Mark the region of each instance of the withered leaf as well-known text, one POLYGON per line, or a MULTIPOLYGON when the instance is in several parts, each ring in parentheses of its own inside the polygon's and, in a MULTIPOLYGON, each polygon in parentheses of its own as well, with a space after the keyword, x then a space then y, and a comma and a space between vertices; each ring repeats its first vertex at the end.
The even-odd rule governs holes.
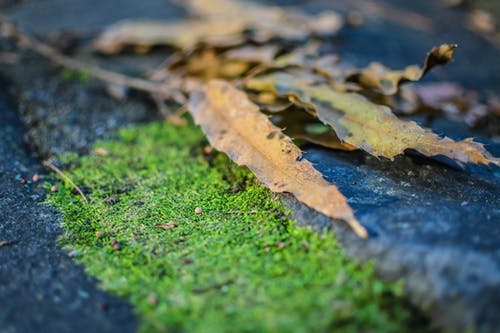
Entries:
POLYGON ((95 49, 101 52, 110 54, 119 52, 129 46, 133 46, 142 50, 146 50, 152 46, 161 45, 175 46, 181 49, 186 49, 194 46, 202 42, 208 44, 218 46, 226 46, 239 44, 244 40, 242 34, 245 29, 245 23, 236 19, 221 21, 214 20, 208 21, 200 20, 168 21, 134 20, 126 20, 120 21, 108 27, 94 40, 93 45, 95 49))
POLYGON ((412 81, 412 82, 420 80, 428 71, 437 66, 446 64, 452 59, 453 53, 457 46, 456 44, 445 44, 434 48, 428 53, 422 68, 416 65, 409 66, 402 70, 390 70, 380 63, 374 62, 370 64, 367 68, 352 74, 347 77, 347 81, 355 82, 366 88, 372 89, 380 93, 387 95, 396 94, 401 83, 412 81))
POLYGON ((155 45, 168 45, 177 47, 182 49, 191 48, 200 43, 212 46, 235 46, 245 41, 247 37, 259 42, 264 42, 276 37, 288 40, 302 40, 312 35, 330 35, 336 33, 343 24, 341 17, 335 12, 324 12, 318 15, 310 15, 297 11, 290 10, 286 11, 278 7, 268 6, 251 2, 235 0, 180 0, 179 5, 183 6, 197 18, 177 21, 124 20, 109 27, 94 40, 94 47, 98 50, 105 53, 117 53, 127 46, 134 46, 142 52, 155 45))
POLYGON ((240 91, 227 82, 216 80, 212 80, 207 83, 203 89, 192 93, 190 97, 189 108, 194 117, 196 123, 201 126, 212 146, 228 154, 230 158, 238 164, 246 166, 254 173, 259 180, 275 192, 285 192, 292 193, 299 200, 314 209, 330 217, 345 220, 360 237, 366 237, 367 233, 365 228, 357 221, 345 198, 334 185, 328 183, 309 161, 302 159, 301 152, 281 130, 272 124, 266 116, 260 112, 259 108, 249 100, 244 92, 240 91))
POLYGON ((242 22, 244 22, 246 27, 250 32, 254 40, 261 42, 267 41, 272 38, 276 37, 289 40, 302 40, 313 34, 324 35, 330 35, 336 33, 341 27, 343 23, 342 19, 337 13, 330 11, 325 11, 317 15, 309 15, 297 10, 289 9, 285 10, 279 7, 260 4, 252 1, 236 0, 183 0, 178 3, 186 8, 187 11, 196 16, 209 20, 223 20, 236 18, 242 22))
POLYGON ((251 63, 264 64, 268 64, 272 62, 278 53, 280 49, 277 45, 266 45, 260 46, 247 45, 240 47, 231 49, 221 55, 225 60, 236 60, 243 61, 251 63))
POLYGON ((328 148, 332 149, 348 151, 358 150, 357 148, 345 142, 341 141, 330 127, 319 122, 316 118, 301 110, 289 110, 276 114, 275 114, 270 117, 271 122, 278 127, 283 129, 284 133, 293 139, 301 140, 328 148))
POLYGON ((174 72, 179 75, 185 75, 205 79, 217 78, 226 79, 234 79, 242 76, 250 69, 257 65, 262 65, 272 62, 274 57, 278 53, 279 48, 273 45, 255 46, 248 45, 242 47, 232 48, 225 52, 221 53, 213 48, 207 47, 192 51, 185 55, 180 55, 178 61, 170 64, 166 67, 159 69, 162 71, 174 72))
POLYGON ((382 156, 391 159, 397 155, 402 154, 407 149, 413 149, 427 156, 443 155, 460 163, 491 164, 499 165, 499 160, 488 153, 482 144, 469 139, 456 142, 449 138, 441 137, 429 130, 423 128, 413 121, 406 121, 398 119, 388 107, 378 105, 371 102, 359 94, 336 91, 326 84, 312 84, 310 79, 301 77, 299 71, 295 71, 294 74, 283 72, 270 74, 252 79, 247 82, 247 87, 256 90, 270 90, 282 95, 290 95, 301 100, 314 108, 316 116, 324 123, 330 125, 341 140, 360 148, 375 156, 382 156))

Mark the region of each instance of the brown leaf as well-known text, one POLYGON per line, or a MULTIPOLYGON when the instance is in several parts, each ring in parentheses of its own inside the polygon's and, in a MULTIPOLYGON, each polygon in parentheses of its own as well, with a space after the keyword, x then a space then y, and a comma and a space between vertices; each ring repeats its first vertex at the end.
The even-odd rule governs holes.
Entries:
POLYGON ((447 64, 452 58, 453 53, 457 46, 456 44, 445 44, 434 48, 428 53, 422 68, 416 65, 409 66, 402 70, 391 70, 381 64, 376 62, 372 63, 366 68, 347 77, 347 81, 355 82, 366 88, 375 90, 377 92, 387 95, 395 94, 398 90, 400 84, 411 81, 419 81, 428 71, 437 66, 447 64))
POLYGON ((336 33, 341 27, 343 23, 341 18, 337 13, 330 11, 325 11, 318 15, 310 15, 289 8, 285 10, 279 7, 260 4, 252 1, 236 0, 183 0, 178 3, 185 7, 193 15, 209 20, 225 20, 229 18, 236 18, 245 24, 251 34, 253 39, 262 42, 267 41, 274 37, 290 40, 302 40, 313 34, 326 35, 330 35, 336 33))
POLYGON ((237 164, 247 166, 256 176, 263 183, 275 192, 290 192, 299 200, 307 205, 328 216, 346 221, 360 237, 366 237, 367 233, 365 229, 356 219, 345 198, 334 185, 328 183, 309 161, 302 159, 301 151, 277 127, 273 125, 265 115, 261 113, 258 107, 249 100, 244 92, 238 90, 227 82, 216 80, 207 82, 203 90, 193 92, 190 97, 189 110, 193 115, 196 123, 200 125, 207 136, 212 146, 228 154, 237 164))
POLYGON ((310 77, 303 78, 300 71, 296 71, 292 74, 281 72, 255 78, 247 82, 247 87, 256 90, 271 90, 278 94, 285 95, 289 94, 313 107, 319 120, 333 128, 340 139, 350 144, 360 148, 375 156, 382 156, 391 159, 395 156, 403 153, 407 149, 413 149, 427 156, 443 155, 460 163, 491 164, 499 165, 499 160, 488 153, 482 144, 468 139, 456 142, 446 137, 442 138, 431 131, 423 128, 413 121, 404 121, 397 118, 388 107, 378 105, 371 102, 359 94, 336 91, 324 83, 313 85, 310 77))
POLYGON ((221 55, 225 60, 237 60, 244 61, 249 63, 262 64, 268 64, 272 62, 280 50, 279 46, 273 45, 266 45, 260 46, 247 45, 240 47, 231 49, 221 55))
POLYGON ((165 71, 173 72, 181 76, 187 76, 201 78, 207 80, 212 78, 233 79, 240 77, 252 68, 258 65, 264 65, 272 62, 279 49, 278 47, 272 45, 258 46, 247 45, 242 47, 233 48, 223 53, 219 52, 213 48, 207 47, 198 49, 179 56, 179 59, 160 69, 161 71, 165 71))
POLYGON ((175 21, 125 20, 115 23, 104 30, 96 39, 93 43, 94 48, 101 52, 109 54, 116 53, 121 51, 128 46, 132 46, 144 48, 149 48, 156 45, 164 45, 173 46, 183 49, 190 48, 202 42, 212 45, 219 46, 239 45, 243 40, 242 34, 245 29, 245 23, 236 19, 221 21, 214 20, 210 21, 194 20, 175 21))
POLYGON ((94 47, 98 50, 105 53, 114 53, 119 52, 128 46, 134 46, 136 50, 143 52, 156 45, 168 45, 183 49, 191 48, 201 43, 212 46, 235 46, 245 41, 247 37, 259 42, 264 42, 276 37, 288 40, 303 40, 312 35, 331 35, 337 32, 342 25, 342 18, 335 12, 324 12, 318 15, 310 15, 297 11, 290 10, 286 11, 278 7, 268 6, 251 2, 232 0, 186 0, 178 2, 197 18, 175 21, 125 20, 108 27, 94 42, 94 47))

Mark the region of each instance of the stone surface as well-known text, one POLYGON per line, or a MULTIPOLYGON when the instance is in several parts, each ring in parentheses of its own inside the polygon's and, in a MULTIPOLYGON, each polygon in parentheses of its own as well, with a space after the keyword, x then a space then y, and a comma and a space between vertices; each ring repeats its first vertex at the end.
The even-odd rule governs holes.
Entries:
POLYGON ((135 322, 132 310, 126 303, 105 293, 97 288, 95 280, 85 275, 83 268, 75 263, 69 255, 57 247, 57 238, 61 233, 60 218, 53 209, 42 203, 44 190, 31 181, 33 174, 44 172, 38 165, 38 161, 30 157, 23 140, 23 126, 19 120, 15 106, 9 103, 6 96, 7 84, 3 79, 0 83, 0 166, 0 241, 13 242, 0 247, 0 331, 5 333, 44 332, 75 332, 83 330, 91 332, 132 332, 135 328, 135 322), (23 177, 28 183, 22 185, 23 177))
POLYGON ((500 309, 500 252, 498 245, 500 234, 499 186, 500 182, 500 169, 489 171, 485 168, 475 167, 469 172, 452 169, 444 165, 409 157, 401 157, 392 162, 383 159, 379 160, 363 153, 334 153, 316 148, 310 148, 305 155, 328 180, 338 185, 349 201, 361 223, 367 227, 370 233, 369 241, 358 240, 345 226, 330 223, 327 219, 298 204, 293 198, 286 196, 285 201, 300 223, 320 229, 324 227, 333 228, 348 252, 358 259, 366 260, 374 259, 379 272, 386 278, 405 278, 407 291, 418 306, 427 310, 436 323, 454 330, 473 327, 485 332, 494 332, 500 325, 500 318, 496 315, 500 309))
MULTIPOLYGON (((399 157, 394 162, 379 160, 362 153, 337 153, 310 147, 306 155, 328 179, 336 183, 349 199, 359 218, 370 230, 371 238, 366 242, 358 239, 341 223, 334 223, 302 206, 288 196, 282 196, 300 222, 320 230, 324 227, 333 228, 349 253, 361 260, 374 259, 378 270, 388 279, 405 277, 408 293, 415 304, 427 311, 440 326, 455 330, 471 327, 484 332, 494 332, 500 325, 497 314, 500 310, 500 279, 499 170, 476 167, 461 171, 437 162, 413 156, 399 157)), ((38 57, 24 55, 23 66, 4 67, 0 71, 13 81, 12 92, 20 106, 23 122, 27 125, 25 139, 33 151, 43 156, 70 151, 85 152, 94 139, 108 135, 112 130, 130 123, 155 119, 154 108, 136 95, 123 103, 107 97, 102 85, 61 82, 60 71, 38 57)), ((464 13, 446 9, 437 1, 390 1, 385 2, 396 8, 415 11, 433 22, 431 30, 421 30, 374 15, 365 18, 365 24, 359 28, 344 28, 340 35, 327 42, 324 51, 335 51, 354 64, 362 66, 373 60, 381 61, 392 67, 401 67, 411 63, 419 63, 428 49, 443 42, 456 42, 460 44, 453 64, 435 71, 427 80, 455 80, 468 87, 482 91, 500 91, 500 72, 492 70, 497 67, 500 51, 479 36, 464 28, 464 13)), ((99 1, 51 0, 42 2, 28 1, 8 7, 6 12, 28 30, 47 36, 59 29, 91 33, 96 29, 124 17, 174 18, 182 15, 182 11, 159 0, 144 5, 136 1, 99 1)), ((146 57, 120 56, 109 62, 102 58, 83 55, 86 59, 130 73, 137 74, 160 63, 163 56, 155 53, 146 57)), ((9 212, 17 221, 28 221, 36 217, 41 208, 26 210, 41 199, 11 193, 18 202, 9 212)), ((479 131, 471 133, 461 124, 438 119, 430 125, 440 133, 457 138, 483 134, 479 131)), ((37 234, 52 252, 47 255, 49 262, 58 256, 54 241, 57 222, 36 225, 46 231, 37 234)), ((306 10, 314 12, 332 5, 331 0, 273 2, 300 4, 306 10)), ((362 1, 339 0, 334 4, 346 12, 362 1)), ((36 169, 37 162, 24 157, 27 170, 36 169)), ((10 316, 11 327, 21 327, 21 319, 10 316)), ((72 289, 74 284, 64 281, 60 290, 72 289)), ((3 229, 7 237, 14 226, 6 223, 3 229)), ((18 150, 21 133, 16 126, 16 146, 18 150)), ((9 178, 2 178, 2 185, 14 186, 9 178)), ((35 281, 38 286, 38 276, 19 271, 35 281)), ((498 156, 499 146, 493 144, 488 147, 498 156)), ((9 293, 0 287, 0 299, 9 293)), ((12 281, 14 275, 5 274, 3 279, 12 281)), ((79 270, 75 278, 86 280, 79 270)), ((51 303, 46 303, 47 309, 58 309, 51 303)), ((15 165, 5 164, 8 169, 18 170, 15 165)), ((22 295, 19 302, 27 302, 28 296, 22 295)), ((20 227, 19 231, 32 232, 30 228, 20 227)), ((0 248, 0 259, 3 252, 10 247, 0 248)))

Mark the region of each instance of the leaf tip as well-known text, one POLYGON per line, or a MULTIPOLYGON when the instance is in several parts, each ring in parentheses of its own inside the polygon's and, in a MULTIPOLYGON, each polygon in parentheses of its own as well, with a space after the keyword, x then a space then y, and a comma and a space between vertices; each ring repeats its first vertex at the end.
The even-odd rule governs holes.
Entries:
POLYGON ((348 224, 358 237, 364 239, 368 238, 368 234, 367 230, 356 218, 352 217, 353 218, 346 219, 347 224, 348 224))

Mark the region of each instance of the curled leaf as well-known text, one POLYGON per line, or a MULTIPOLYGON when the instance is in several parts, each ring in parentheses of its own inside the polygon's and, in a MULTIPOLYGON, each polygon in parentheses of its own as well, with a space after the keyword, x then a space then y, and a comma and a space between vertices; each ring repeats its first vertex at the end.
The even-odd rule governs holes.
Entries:
POLYGON ((228 154, 230 158, 238 164, 246 166, 254 173, 259 180, 275 192, 286 192, 291 193, 300 201, 314 209, 330 217, 346 221, 360 237, 366 237, 367 233, 365 228, 357 221, 345 198, 334 185, 328 183, 309 161, 302 158, 301 152, 281 130, 272 124, 266 116, 260 112, 259 108, 249 100, 244 92, 238 90, 225 81, 213 80, 208 82, 202 90, 193 92, 190 97, 189 110, 193 115, 196 123, 200 125, 207 136, 212 146, 228 154))
POLYGON ((410 81, 414 82, 419 80, 428 72, 433 68, 440 65, 444 65, 451 61, 453 53, 457 46, 456 44, 445 44, 434 48, 428 53, 422 68, 416 65, 409 66, 402 70, 390 70, 383 65, 376 62, 372 63, 366 68, 347 77, 347 81, 355 82, 366 88, 372 89, 382 94, 387 95, 395 94, 402 83, 410 81))
POLYGON ((296 70, 295 75, 288 73, 275 73, 255 78, 247 82, 247 88, 259 90, 266 89, 282 95, 289 95, 300 100, 313 108, 316 116, 324 123, 332 127, 340 139, 354 146, 358 147, 375 156, 382 156, 391 159, 397 155, 402 154, 407 149, 413 149, 427 156, 443 155, 460 163, 488 164, 492 163, 498 165, 500 161, 489 153, 482 144, 469 139, 456 142, 449 138, 441 137, 429 130, 421 127, 416 122, 399 120, 388 107, 378 105, 371 102, 361 95, 354 93, 340 92, 323 83, 313 84, 310 78, 304 78, 300 76, 300 72, 296 70))

